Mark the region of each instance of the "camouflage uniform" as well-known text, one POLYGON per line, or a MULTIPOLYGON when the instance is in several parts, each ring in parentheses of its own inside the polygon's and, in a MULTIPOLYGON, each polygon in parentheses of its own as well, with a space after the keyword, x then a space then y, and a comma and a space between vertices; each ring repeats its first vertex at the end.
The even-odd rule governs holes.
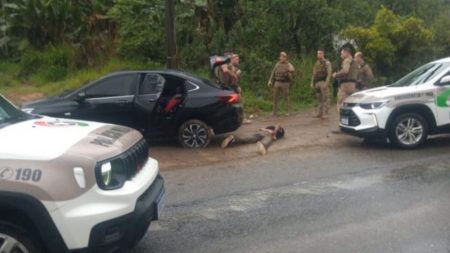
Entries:
POLYGON ((241 92, 240 83, 241 75, 241 71, 238 65, 229 64, 229 69, 233 74, 234 72, 235 77, 234 82, 231 83, 232 86, 235 91, 240 94, 241 92))
POLYGON ((329 92, 328 88, 331 78, 332 72, 332 68, 331 63, 326 59, 321 60, 317 60, 314 66, 313 73, 312 81, 312 85, 315 90, 316 96, 319 103, 319 108, 318 112, 317 117, 321 117, 325 118, 328 117, 329 109, 329 92))
POLYGON ((344 100, 349 96, 357 91, 356 87, 358 76, 359 70, 358 65, 351 56, 350 56, 343 60, 342 65, 342 69, 338 72, 336 74, 335 78, 340 81, 340 85, 339 90, 337 96, 337 107, 338 113, 343 104, 344 100))
POLYGON ((289 112, 289 90, 291 83, 293 80, 293 75, 295 70, 292 64, 287 61, 285 62, 278 62, 275 66, 273 70, 269 79, 269 83, 273 84, 273 114, 276 115, 278 111, 278 106, 279 100, 280 92, 284 98, 287 112, 289 112))
POLYGON ((359 89, 364 90, 362 89, 367 89, 371 87, 371 82, 373 81, 374 77, 371 67, 366 63, 364 62, 363 64, 358 66, 359 67, 358 78, 358 83, 359 89))

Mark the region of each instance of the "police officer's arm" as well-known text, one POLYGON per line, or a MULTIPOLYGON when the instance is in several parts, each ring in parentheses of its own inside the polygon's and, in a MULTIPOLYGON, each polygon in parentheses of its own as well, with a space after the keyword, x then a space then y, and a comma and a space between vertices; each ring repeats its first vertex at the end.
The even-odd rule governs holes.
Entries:
POLYGON ((329 84, 331 80, 332 74, 332 67, 330 62, 328 61, 326 61, 327 75, 326 79, 326 83, 329 84))
POLYGON ((225 64, 221 66, 223 73, 227 75, 231 78, 232 81, 233 82, 228 85, 236 85, 236 83, 238 79, 238 77, 236 73, 229 68, 231 67, 227 64, 225 64))
POLYGON ((219 67, 222 69, 223 73, 227 73, 230 72, 228 68, 228 65, 226 64, 224 64, 219 67))
POLYGON ((342 65, 342 69, 338 72, 334 74, 336 75, 333 77, 338 79, 349 74, 352 61, 351 59, 345 59, 342 65))
POLYGON ((278 66, 278 62, 274 67, 269 78, 268 85, 269 86, 270 86, 274 83, 275 79, 274 81, 275 76, 275 72, 278 66))
POLYGON ((364 69, 364 73, 366 80, 368 86, 373 80, 374 78, 374 75, 371 68, 369 67, 371 66, 366 65, 364 69))
POLYGON ((311 88, 314 88, 314 78, 316 73, 316 69, 315 65, 314 65, 311 78, 311 83, 310 84, 311 88))
POLYGON ((290 63, 289 64, 289 70, 288 74, 289 80, 290 81, 292 82, 294 79, 294 74, 295 70, 294 66, 290 63))

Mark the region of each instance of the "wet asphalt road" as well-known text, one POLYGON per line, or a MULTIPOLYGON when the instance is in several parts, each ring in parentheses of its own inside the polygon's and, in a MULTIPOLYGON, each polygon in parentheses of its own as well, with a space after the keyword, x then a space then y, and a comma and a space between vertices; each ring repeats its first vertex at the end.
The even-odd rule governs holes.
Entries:
POLYGON ((278 252, 339 253, 360 252, 407 253, 450 252, 450 137, 435 139, 422 149, 414 151, 403 151, 384 146, 363 145, 353 138, 340 137, 343 145, 335 148, 317 147, 310 149, 299 149, 255 159, 208 167, 183 169, 163 173, 166 183, 168 202, 161 220, 153 224, 145 238, 132 252, 136 253, 159 252, 228 252, 278 252))

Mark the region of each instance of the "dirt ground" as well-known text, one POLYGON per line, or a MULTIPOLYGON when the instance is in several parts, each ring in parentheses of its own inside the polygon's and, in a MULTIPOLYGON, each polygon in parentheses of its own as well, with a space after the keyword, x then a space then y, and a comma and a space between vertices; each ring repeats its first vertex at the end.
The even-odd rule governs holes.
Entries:
MULTIPOLYGON (((318 147, 330 147, 339 145, 343 139, 354 138, 343 134, 336 135, 331 132, 338 128, 338 120, 337 113, 333 110, 328 120, 324 120, 312 117, 315 111, 312 109, 295 113, 287 117, 285 116, 274 117, 264 116, 254 118, 252 124, 243 126, 235 132, 230 134, 241 136, 250 135, 256 132, 261 128, 278 123, 282 124, 286 131, 286 137, 275 142, 269 149, 269 153, 272 154, 299 148, 318 147)), ((206 149, 192 150, 182 148, 176 143, 155 144, 151 146, 150 155, 159 161, 161 170, 168 170, 207 165, 251 158, 260 156, 255 145, 234 146, 223 150, 220 146, 221 141, 229 134, 223 135, 216 136, 212 142, 206 149)))
POLYGON ((26 102, 35 100, 39 99, 44 98, 44 94, 42 93, 34 93, 24 94, 12 92, 11 93, 5 94, 8 99, 16 105, 20 106, 21 105, 26 102))

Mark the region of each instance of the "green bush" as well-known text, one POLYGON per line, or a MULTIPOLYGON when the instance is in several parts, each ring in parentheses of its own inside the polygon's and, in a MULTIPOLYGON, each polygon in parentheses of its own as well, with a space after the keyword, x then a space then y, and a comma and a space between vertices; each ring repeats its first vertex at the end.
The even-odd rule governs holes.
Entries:
POLYGON ((74 64, 76 61, 76 57, 73 49, 68 46, 62 46, 58 47, 51 47, 44 51, 40 51, 29 49, 23 53, 20 64, 21 68, 21 77, 28 78, 38 85, 41 85, 45 83, 61 80, 66 77, 69 72, 75 68, 74 64))

